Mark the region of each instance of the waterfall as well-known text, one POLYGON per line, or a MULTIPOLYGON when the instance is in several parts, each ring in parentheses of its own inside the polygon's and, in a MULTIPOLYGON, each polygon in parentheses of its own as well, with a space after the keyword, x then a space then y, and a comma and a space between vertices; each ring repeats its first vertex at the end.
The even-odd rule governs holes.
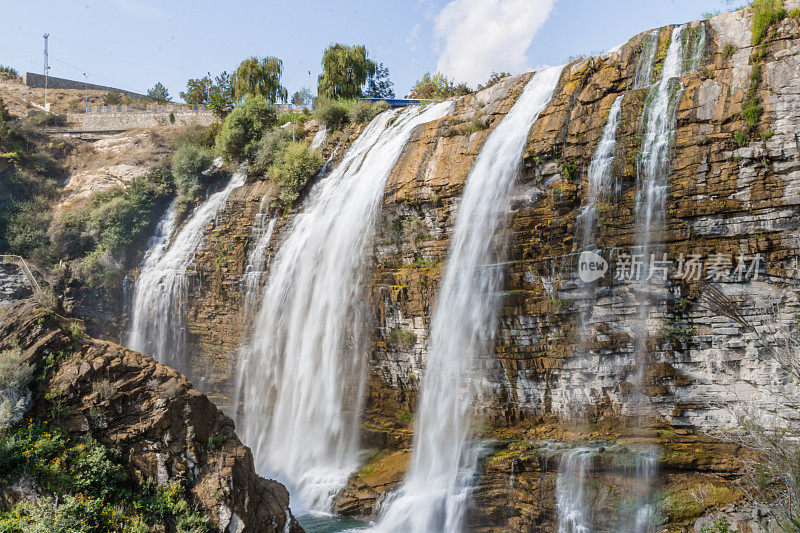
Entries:
POLYGON ((254 312, 259 292, 266 274, 266 270, 269 258, 267 251, 273 235, 276 217, 269 218, 269 222, 265 224, 266 216, 262 209, 256 216, 256 221, 253 227, 251 238, 255 244, 249 252, 242 282, 242 288, 244 295, 244 312, 247 319, 254 312))
POLYGON ((591 529, 591 509, 587 499, 585 483, 587 470, 591 467, 592 462, 597 450, 590 448, 576 448, 563 454, 560 459, 558 476, 556 482, 556 499, 558 518, 558 533, 589 533, 591 529))
POLYGON ((453 532, 462 530, 467 500, 474 476, 476 452, 468 439, 471 406, 479 376, 476 358, 490 355, 499 316, 499 293, 503 276, 497 232, 508 210, 510 190, 517 175, 522 155, 532 124, 548 103, 557 84, 562 68, 556 67, 536 73, 506 117, 489 136, 468 177, 458 211, 445 270, 432 321, 425 375, 421 387, 421 401, 417 417, 411 466, 400 489, 389 497, 382 507, 378 530, 425 532, 453 532))
POLYGON ((310 148, 315 149, 315 150, 320 148, 324 142, 327 136, 328 130, 324 127, 320 127, 314 136, 311 143, 310 148))
POLYGON ((596 240, 595 232, 597 203, 608 193, 608 185, 612 176, 613 164, 615 159, 617 143, 617 132, 624 94, 616 98, 611 108, 599 143, 593 155, 588 171, 588 178, 587 199, 578 219, 580 249, 585 250, 595 246, 596 240))
POLYGON ((663 238, 666 209, 666 194, 672 142, 674 137, 675 115, 683 90, 682 83, 677 79, 682 73, 683 64, 682 35, 684 26, 679 26, 673 30, 670 42, 663 65, 660 81, 651 88, 645 113, 645 132, 637 170, 638 189, 635 210, 638 248, 648 266, 653 242, 663 238))
POLYGON ((646 87, 652 83, 653 73, 653 68, 658 47, 659 35, 659 31, 653 31, 645 35, 640 46, 641 48, 634 77, 633 88, 636 89, 646 87))
POLYGON ((160 362, 186 372, 186 343, 184 305, 188 288, 186 272, 202 242, 205 229, 223 208, 231 192, 246 181, 243 173, 235 173, 224 189, 212 194, 201 204, 179 232, 170 240, 169 235, 173 233, 175 221, 174 206, 170 209, 156 232, 158 236, 143 260, 139 276, 134 286, 131 313, 131 324, 127 337, 126 345, 131 349, 150 355, 160 362))
POLYGON ((252 448, 258 472, 276 477, 287 485, 302 508, 329 512, 333 497, 357 466, 359 416, 364 384, 365 334, 368 330, 364 286, 374 224, 387 179, 413 131, 420 125, 443 117, 453 109, 453 101, 383 113, 374 119, 348 150, 339 165, 313 187, 301 213, 297 215, 273 259, 251 345, 241 349, 238 375, 244 404, 238 424, 244 442, 252 448))
POLYGON ((622 521, 621 533, 646 533, 654 530, 658 524, 655 523, 657 517, 656 512, 655 497, 653 485, 656 478, 659 454, 657 450, 653 448, 643 450, 638 452, 633 476, 635 481, 633 493, 635 497, 634 506, 635 513, 627 519, 627 524, 622 521))

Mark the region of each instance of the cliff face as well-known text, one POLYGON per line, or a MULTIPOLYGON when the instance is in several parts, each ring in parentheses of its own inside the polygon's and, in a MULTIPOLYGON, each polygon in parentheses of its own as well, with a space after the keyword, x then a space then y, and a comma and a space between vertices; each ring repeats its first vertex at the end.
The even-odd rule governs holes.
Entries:
MULTIPOLYGON (((744 450, 702 435, 734 425, 742 415, 795 416, 781 399, 798 394, 796 387, 762 343, 779 343, 798 312, 796 257, 800 243, 796 221, 800 207, 799 125, 800 23, 789 16, 771 28, 762 48, 752 46, 751 11, 742 10, 684 26, 681 38, 697 52, 674 88, 675 125, 670 147, 664 236, 658 242, 674 266, 694 254, 708 265, 721 254, 736 267, 739 256, 761 258, 757 279, 719 282, 719 290, 748 324, 737 322, 702 303, 710 291, 700 279, 682 279, 674 269, 659 289, 614 278, 619 253, 635 247, 641 229, 636 221, 637 181, 651 89, 635 82, 643 57, 653 45, 653 76, 663 69, 674 26, 643 33, 613 52, 567 65, 551 102, 531 129, 508 219, 507 273, 500 330, 494 352, 482 357, 483 380, 478 409, 484 420, 483 435, 502 440, 484 464, 484 482, 476 494, 475 527, 503 523, 518 529, 552 527, 556 463, 530 445, 530 441, 603 439, 620 445, 657 444, 664 450, 658 462, 664 476, 664 512, 670 524, 688 527, 706 508, 731 502, 742 496, 734 488, 744 450), (589 167, 617 98, 621 99, 610 192, 596 202, 596 246, 611 269, 591 290, 576 277, 580 217, 589 204, 589 167), (689 489, 710 484, 716 497, 686 511, 689 489), (764 112, 752 113, 754 100, 764 112)), ((380 493, 402 477, 426 354, 428 328, 463 186, 471 167, 488 135, 512 106, 530 75, 506 78, 493 87, 459 100, 452 115, 416 130, 387 182, 374 248, 371 297, 373 333, 363 439, 365 446, 379 451, 339 500, 340 511, 367 515, 380 493)), ((187 319, 195 375, 224 402, 241 338, 250 334, 253 318, 244 308, 241 284, 259 212, 277 216, 263 205, 271 193, 269 183, 254 181, 237 190, 208 233, 193 270, 187 319)), ((593 475, 617 497, 629 489, 618 473, 626 466, 613 459, 599 462, 593 475)), ((359 131, 350 129, 329 137, 323 150, 340 154, 359 131)), ((278 217, 268 254, 279 244, 296 210, 278 217)))
POLYGON ((289 494, 279 482, 261 478, 254 471, 252 453, 238 440, 231 420, 221 413, 208 398, 195 390, 183 375, 144 356, 109 342, 83 337, 33 301, 20 300, 0 306, 0 350, 21 349, 26 361, 45 377, 33 390, 33 420, 48 422, 64 429, 77 438, 89 435, 118 453, 132 485, 140 488, 150 478, 161 486, 174 479, 189 480, 193 501, 219 531, 302 531, 288 510, 289 494))
MULTIPOLYGON (((495 354, 485 361, 489 385, 483 404, 494 423, 509 424, 553 414, 565 418, 581 413, 591 420, 626 414, 626 383, 633 383, 639 306, 636 286, 605 276, 596 291, 596 304, 587 309, 585 286, 577 279, 578 217, 587 200, 587 171, 613 102, 623 94, 616 149, 614 194, 598 205, 598 246, 601 251, 636 246, 635 202, 637 160, 643 134, 642 116, 649 90, 633 88, 637 61, 645 33, 615 52, 567 66, 552 101, 533 126, 509 217, 508 273, 501 332, 495 354), (584 319, 588 340, 578 340, 578 329, 584 319)), ((786 323, 796 311, 796 297, 786 290, 794 276, 797 199, 796 125, 798 22, 785 18, 767 43, 757 95, 765 110, 751 136, 739 145, 734 133, 748 130, 742 112, 752 73, 749 12, 740 11, 688 26, 686 32, 707 34, 701 68, 682 76, 683 94, 679 101, 669 177, 665 247, 668 258, 729 254, 735 268, 738 255, 762 257, 758 281, 723 284, 722 289, 756 327, 786 323)), ((426 237, 391 248, 377 243, 374 308, 378 323, 372 370, 377 382, 398 389, 415 389, 425 355, 425 337, 437 280, 461 187, 482 139, 477 133, 463 139, 476 151, 459 153, 448 137, 433 140, 423 132, 410 143, 387 186, 383 232, 389 232, 398 214, 413 213, 425 224, 426 237), (387 347, 388 332, 399 325, 415 331, 418 340, 413 347, 387 347), (435 265, 410 266, 415 254, 435 265), (448 161, 456 152, 458 166, 448 161)), ((755 409, 766 408, 783 387, 772 378, 782 372, 759 349, 757 339, 732 322, 694 304, 701 291, 699 282, 678 280, 673 274, 659 303, 650 310, 647 344, 647 388, 661 422, 707 431, 731 424, 737 391, 755 397, 755 409)), ((658 50, 665 50, 673 27, 658 31, 658 50)))

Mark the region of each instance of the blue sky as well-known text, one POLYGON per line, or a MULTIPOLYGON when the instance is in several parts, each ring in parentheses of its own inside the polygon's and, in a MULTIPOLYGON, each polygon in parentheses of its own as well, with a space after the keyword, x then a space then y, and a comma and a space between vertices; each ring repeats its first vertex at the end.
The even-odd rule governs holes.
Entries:
POLYGON ((425 71, 443 70, 457 79, 476 84, 492 70, 519 72, 544 64, 560 64, 570 56, 606 50, 649 28, 701 18, 703 11, 730 9, 723 0, 408 0, 404 2, 341 0, 336 2, 300 0, 289 2, 229 0, 33 0, 4 4, 0 30, 0 63, 23 71, 42 72, 42 33, 50 33, 51 75, 80 80, 86 70, 90 82, 142 92, 161 80, 176 98, 188 78, 234 69, 240 60, 251 55, 274 55, 284 60, 284 84, 291 93, 308 84, 310 69, 313 92, 323 49, 331 43, 366 44, 372 58, 385 64, 390 70, 397 94, 401 97, 425 71))

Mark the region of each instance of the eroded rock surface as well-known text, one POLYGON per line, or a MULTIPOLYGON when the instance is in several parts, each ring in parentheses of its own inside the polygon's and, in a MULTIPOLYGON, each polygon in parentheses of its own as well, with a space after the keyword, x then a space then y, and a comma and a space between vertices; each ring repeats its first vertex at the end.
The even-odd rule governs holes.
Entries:
POLYGON ((59 424, 78 435, 90 434, 101 443, 119 452, 130 479, 140 485, 150 478, 161 484, 180 476, 189 481, 194 502, 219 530, 228 532, 303 531, 289 512, 289 494, 280 483, 259 477, 254 470, 252 454, 238 439, 231 420, 219 411, 207 397, 195 390, 184 376, 142 354, 125 349, 113 343, 68 334, 59 318, 30 300, 22 300, 0 307, 0 350, 18 346, 32 365, 40 369, 48 357, 58 362, 34 397, 34 415, 47 420, 57 402, 59 424), (292 521, 286 530, 287 519, 292 521))

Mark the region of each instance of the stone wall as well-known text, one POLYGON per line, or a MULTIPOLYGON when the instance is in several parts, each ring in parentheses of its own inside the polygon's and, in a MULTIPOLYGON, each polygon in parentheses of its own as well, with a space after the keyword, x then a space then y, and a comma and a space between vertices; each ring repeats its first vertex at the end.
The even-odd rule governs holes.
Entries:
POLYGON ((67 120, 79 128, 85 130, 97 131, 110 130, 123 130, 137 128, 149 128, 174 125, 180 126, 197 125, 207 126, 219 120, 211 111, 205 110, 198 111, 150 112, 93 113, 67 113, 67 120))

